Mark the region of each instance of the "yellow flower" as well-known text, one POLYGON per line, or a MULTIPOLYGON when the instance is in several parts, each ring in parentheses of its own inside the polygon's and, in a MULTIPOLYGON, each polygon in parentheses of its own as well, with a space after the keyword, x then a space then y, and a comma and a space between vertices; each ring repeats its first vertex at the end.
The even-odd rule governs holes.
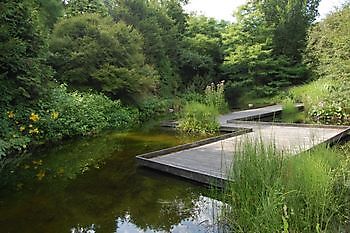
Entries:
POLYGON ((40 119, 38 114, 32 113, 31 114, 29 118, 31 121, 35 122, 39 120, 40 119))
POLYGON ((41 160, 34 160, 31 162, 35 165, 42 165, 43 163, 44 162, 40 159, 41 160))
POLYGON ((8 118, 14 118, 15 115, 13 111, 8 111, 7 114, 8 114, 8 118))
POLYGON ((59 117, 59 113, 57 112, 52 112, 51 114, 51 118, 55 120, 56 119, 59 117))
POLYGON ((27 128, 24 126, 22 126, 18 129, 22 132, 27 128))
POLYGON ((40 181, 44 178, 46 174, 45 171, 41 170, 36 174, 37 179, 40 181))
POLYGON ((30 123, 29 128, 32 128, 34 126, 31 124, 30 123))
POLYGON ((31 134, 38 134, 39 132, 38 128, 33 128, 35 129, 30 129, 29 132, 31 134))

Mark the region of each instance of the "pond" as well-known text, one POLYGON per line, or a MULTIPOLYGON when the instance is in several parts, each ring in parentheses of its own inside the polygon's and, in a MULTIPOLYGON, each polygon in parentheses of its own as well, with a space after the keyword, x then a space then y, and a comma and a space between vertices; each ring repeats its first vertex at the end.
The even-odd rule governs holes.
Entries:
POLYGON ((210 198, 207 190, 199 185, 154 171, 137 167, 135 163, 135 156, 139 154, 190 142, 201 139, 194 137, 184 137, 171 130, 153 129, 140 132, 120 132, 110 131, 96 137, 71 140, 52 147, 39 149, 25 156, 15 167, 9 168, 1 173, 0 208, 0 232, 23 232, 32 233, 45 232, 56 233, 69 232, 73 233, 84 232, 185 232, 217 232, 214 222, 217 206, 221 203, 210 198))

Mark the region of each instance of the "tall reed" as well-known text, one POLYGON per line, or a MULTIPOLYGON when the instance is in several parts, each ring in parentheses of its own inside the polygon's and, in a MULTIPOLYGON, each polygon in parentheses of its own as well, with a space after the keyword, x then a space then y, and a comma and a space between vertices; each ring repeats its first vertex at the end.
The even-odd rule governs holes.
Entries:
POLYGON ((228 226, 228 232, 259 232, 263 233, 280 232, 313 232, 350 232, 346 227, 349 226, 350 167, 349 159, 339 151, 323 146, 296 156, 291 156, 276 149, 274 145, 265 145, 261 142, 249 142, 243 144, 241 150, 235 154, 234 163, 231 170, 231 181, 220 193, 220 198, 229 206, 223 211, 222 219, 228 226))

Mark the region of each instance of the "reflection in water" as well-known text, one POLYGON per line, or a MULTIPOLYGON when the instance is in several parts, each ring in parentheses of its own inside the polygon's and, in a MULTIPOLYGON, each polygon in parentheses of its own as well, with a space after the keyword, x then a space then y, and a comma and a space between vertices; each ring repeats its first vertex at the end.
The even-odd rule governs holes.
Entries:
MULTIPOLYGON (((217 224, 215 224, 215 220, 218 215, 217 210, 222 204, 219 202, 204 196, 200 196, 196 202, 193 209, 188 211, 193 211, 191 217, 181 220, 181 222, 177 224, 172 226, 171 229, 155 231, 151 229, 141 229, 136 225, 132 222, 131 216, 128 214, 122 218, 119 217, 116 221, 116 232, 127 232, 133 233, 146 232, 144 233, 153 232, 172 232, 177 233, 200 232, 219 232, 219 229, 217 229, 217 224)), ((181 210, 181 204, 177 207, 181 210)), ((164 210, 168 207, 164 206, 164 210)))
POLYGON ((193 141, 199 139, 192 137, 182 137, 171 131, 163 131, 155 130, 147 132, 135 132, 123 133, 109 132, 99 137, 86 139, 74 140, 53 148, 38 151, 12 168, 8 168, 1 176, 0 205, 0 232, 52 232, 90 233, 97 232, 216 232, 214 221, 218 202, 206 197, 206 190, 197 185, 160 173, 135 167, 135 155, 193 141))
MULTIPOLYGON (((193 212, 191 216, 182 220, 177 224, 172 226, 171 229, 163 230, 155 230, 149 227, 143 229, 138 226, 134 223, 131 215, 127 213, 122 217, 118 217, 116 220, 116 227, 115 232, 139 233, 170 232, 176 233, 201 232, 205 233, 208 232, 219 232, 217 225, 214 221, 218 215, 217 211, 220 207, 221 203, 219 202, 204 196, 200 196, 196 202, 193 209, 187 211, 193 212)), ((74 227, 71 229, 71 233, 94 233, 99 232, 99 227, 96 227, 94 223, 89 226, 84 227, 80 226, 74 227)), ((165 203, 164 209, 166 212, 167 205, 165 203)), ((183 207, 179 204, 178 208, 180 209, 183 207)), ((168 204, 175 205, 170 203, 168 204)))

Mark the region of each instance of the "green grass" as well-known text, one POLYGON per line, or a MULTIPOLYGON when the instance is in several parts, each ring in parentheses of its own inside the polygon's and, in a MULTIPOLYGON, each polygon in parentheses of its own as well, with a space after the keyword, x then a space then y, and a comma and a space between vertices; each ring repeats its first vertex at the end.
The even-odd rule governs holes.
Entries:
POLYGON ((299 111, 299 110, 291 100, 287 99, 284 103, 283 105, 281 117, 282 118, 282 122, 291 123, 296 123, 305 122, 304 115, 303 113, 299 111))
POLYGON ((219 131, 220 125, 216 117, 219 115, 218 109, 212 105, 208 105, 196 102, 190 102, 185 105, 183 110, 181 113, 178 127, 182 132, 205 135, 206 134, 213 134, 219 131))
POLYGON ((218 194, 222 200, 228 204, 228 208, 223 211, 222 220, 228 225, 231 232, 264 232, 268 233, 275 232, 311 232, 348 232, 347 226, 350 218, 349 204, 350 188, 350 160, 344 150, 329 148, 322 146, 308 152, 303 153, 297 156, 291 156, 277 151, 273 145, 265 146, 261 143, 250 142, 243 145, 243 150, 236 154, 232 173, 233 181, 228 184, 226 188, 218 194))
POLYGON ((319 79, 310 83, 300 86, 294 87, 289 90, 289 93, 294 101, 297 102, 301 102, 305 104, 305 108, 308 110, 312 105, 315 105, 327 98, 330 94, 330 91, 334 85, 333 81, 328 79, 323 78, 325 79, 319 79))

